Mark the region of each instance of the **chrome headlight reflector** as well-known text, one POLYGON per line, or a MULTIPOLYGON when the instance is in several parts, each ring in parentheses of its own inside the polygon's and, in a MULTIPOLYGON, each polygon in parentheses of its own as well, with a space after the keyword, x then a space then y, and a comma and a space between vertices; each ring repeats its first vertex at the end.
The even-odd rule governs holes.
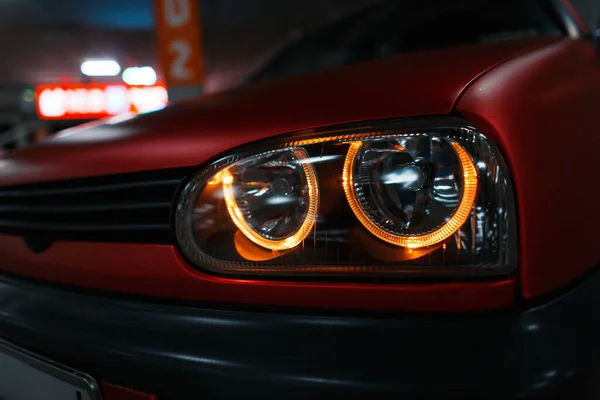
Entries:
POLYGON ((477 171, 470 157, 461 145, 449 138, 425 137, 405 137, 380 140, 356 141, 350 144, 343 170, 343 186, 349 204, 355 215, 365 228, 379 239, 396 246, 412 249, 428 247, 441 243, 459 230, 469 217, 477 194, 477 171), (414 159, 404 146, 409 143, 419 149, 414 159))
POLYGON ((268 153, 241 161, 222 171, 212 180, 222 184, 223 196, 231 220, 247 239, 268 250, 286 250, 294 248, 304 241, 315 224, 319 198, 316 174, 311 163, 303 161, 309 157, 303 148, 291 148, 268 153))
POLYGON ((440 276, 505 274, 516 266, 516 223, 512 188, 502 156, 492 142, 461 119, 440 119, 393 121, 366 126, 352 126, 333 131, 307 132, 284 136, 252 146, 259 151, 251 154, 246 147, 204 168, 192 178, 181 194, 176 213, 176 231, 180 250, 193 265, 219 273, 243 274, 313 276, 359 275, 440 276))

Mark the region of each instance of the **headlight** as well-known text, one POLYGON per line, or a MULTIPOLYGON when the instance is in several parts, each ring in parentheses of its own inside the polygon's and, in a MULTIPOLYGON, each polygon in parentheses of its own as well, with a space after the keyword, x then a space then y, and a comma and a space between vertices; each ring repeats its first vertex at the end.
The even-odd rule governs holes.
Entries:
POLYGON ((176 232, 180 248, 188 260, 197 267, 220 273, 276 275, 412 275, 439 276, 501 274, 511 271, 516 265, 516 230, 512 188, 501 154, 486 137, 461 120, 445 118, 435 119, 382 122, 372 126, 356 126, 320 132, 307 132, 284 136, 252 146, 253 152, 243 148, 202 169, 185 187, 178 202, 176 218, 176 232))
POLYGON ((268 153, 239 162, 220 172, 216 179, 216 183, 222 183, 222 189, 225 202, 231 220, 247 239, 268 250, 286 250, 295 248, 306 239, 315 224, 319 199, 318 185, 314 168, 309 162, 302 162, 309 157, 303 148, 293 148, 268 153))

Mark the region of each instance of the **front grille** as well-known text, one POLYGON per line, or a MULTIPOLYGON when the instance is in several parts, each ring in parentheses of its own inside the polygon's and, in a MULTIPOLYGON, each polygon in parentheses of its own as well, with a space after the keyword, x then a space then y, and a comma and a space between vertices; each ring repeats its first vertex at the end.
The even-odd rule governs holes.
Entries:
POLYGON ((0 233, 49 240, 111 241, 145 243, 172 243, 170 232, 171 209, 176 192, 188 173, 188 169, 167 170, 107 176, 16 186, 0 187, 0 233))

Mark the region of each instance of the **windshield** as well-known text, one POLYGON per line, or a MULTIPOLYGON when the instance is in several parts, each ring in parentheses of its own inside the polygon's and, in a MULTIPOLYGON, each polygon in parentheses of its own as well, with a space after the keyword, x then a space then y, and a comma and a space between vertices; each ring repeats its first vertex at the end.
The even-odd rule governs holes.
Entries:
POLYGON ((410 0, 406 1, 384 1, 301 38, 274 58, 249 80, 254 82, 286 77, 337 67, 357 62, 405 52, 466 44, 491 42, 543 35, 559 35, 563 34, 560 22, 546 0, 469 0, 459 1, 437 0, 410 0))

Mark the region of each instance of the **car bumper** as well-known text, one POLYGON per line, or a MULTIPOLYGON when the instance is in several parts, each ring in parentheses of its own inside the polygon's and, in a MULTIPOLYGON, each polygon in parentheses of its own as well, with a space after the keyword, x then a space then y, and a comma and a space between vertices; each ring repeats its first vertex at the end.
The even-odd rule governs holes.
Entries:
POLYGON ((385 314, 354 314, 307 310, 250 309, 213 305, 158 304, 146 300, 109 297, 0 276, 0 337, 58 362, 88 373, 96 379, 157 395, 159 399, 269 397, 302 398, 339 395, 416 398, 529 398, 600 398, 600 313, 596 310, 600 300, 600 274, 595 274, 567 292, 542 304, 486 313, 451 315, 385 314))

